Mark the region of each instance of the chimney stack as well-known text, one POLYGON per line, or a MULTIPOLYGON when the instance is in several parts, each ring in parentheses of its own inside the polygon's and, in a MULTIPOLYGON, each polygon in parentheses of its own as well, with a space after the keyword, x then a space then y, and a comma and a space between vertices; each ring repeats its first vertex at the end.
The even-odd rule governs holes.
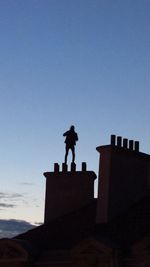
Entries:
POLYGON ((46 178, 46 185, 45 208, 45 223, 53 220, 61 216, 79 209, 90 203, 94 198, 94 181, 96 178, 96 174, 92 171, 86 171, 86 162, 82 162, 82 171, 76 171, 76 164, 71 162, 70 171, 68 171, 68 166, 64 162, 62 165, 62 171, 61 171, 58 163, 54 163, 54 172, 45 172, 44 175, 46 178))
POLYGON ((139 152, 139 141, 129 140, 120 136, 111 135, 111 144, 109 145, 97 147, 97 151, 100 153, 99 174, 98 190, 97 211, 97 223, 105 223, 112 219, 139 199, 144 195, 148 187, 148 168, 150 160, 150 156, 146 154, 139 152))

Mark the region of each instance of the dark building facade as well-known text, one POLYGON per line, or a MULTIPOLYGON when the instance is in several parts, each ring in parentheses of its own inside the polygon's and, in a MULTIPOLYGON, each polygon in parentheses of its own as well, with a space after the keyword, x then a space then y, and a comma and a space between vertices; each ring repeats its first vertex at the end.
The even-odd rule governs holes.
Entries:
POLYGON ((96 178, 96 174, 92 171, 87 171, 86 163, 82 163, 81 171, 76 171, 76 165, 72 163, 69 171, 67 164, 63 164, 61 171, 59 165, 55 163, 53 172, 48 172, 44 173, 46 180, 45 213, 44 224, 20 235, 12 239, 0 239, 0 267, 14 267, 27 266, 48 267, 52 266, 59 267, 125 267, 150 267, 150 156, 139 151, 139 142, 112 135, 110 145, 97 147, 97 151, 100 153, 98 191, 98 197, 94 199, 94 182, 96 178))

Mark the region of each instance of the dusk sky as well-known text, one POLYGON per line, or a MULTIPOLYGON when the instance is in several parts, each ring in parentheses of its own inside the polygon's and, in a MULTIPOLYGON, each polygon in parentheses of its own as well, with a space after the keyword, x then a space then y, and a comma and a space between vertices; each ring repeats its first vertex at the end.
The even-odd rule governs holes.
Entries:
MULTIPOLYGON (((76 158, 77 170, 81 170, 81 162, 86 160, 88 170, 93 170, 98 173, 99 156, 96 147, 100 145, 109 144, 110 135, 114 134, 140 141, 140 151, 150 154, 150 125, 149 121, 150 111, 150 0, 0 0, 0 120, 1 124, 0 137, 0 219, 4 220, 8 219, 23 220, 30 223, 38 223, 44 221, 45 178, 42 174, 46 171, 53 171, 53 163, 57 161, 60 165, 64 161, 65 147, 63 134, 73 123, 78 134, 79 138, 76 148, 76 158)), ((71 155, 69 155, 69 163, 71 160, 71 155)))

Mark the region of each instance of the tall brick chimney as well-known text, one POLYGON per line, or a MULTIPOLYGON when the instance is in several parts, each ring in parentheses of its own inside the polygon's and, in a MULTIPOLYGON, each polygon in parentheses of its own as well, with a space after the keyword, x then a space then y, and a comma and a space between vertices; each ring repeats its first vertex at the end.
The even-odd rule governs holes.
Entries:
POLYGON ((45 209, 45 223, 46 223, 56 218, 68 213, 76 210, 83 207, 91 202, 94 197, 94 181, 96 178, 96 174, 92 171, 86 171, 86 163, 82 162, 82 171, 76 171, 76 167, 75 163, 71 164, 71 171, 67 171, 68 167, 64 162, 62 165, 62 171, 60 171, 60 167, 56 162, 54 165, 54 172, 45 172, 44 175, 46 178, 46 186, 45 209))
POLYGON ((137 141, 129 140, 120 136, 111 135, 111 144, 109 145, 97 147, 97 151, 100 153, 99 176, 98 194, 97 207, 97 223, 103 223, 107 222, 116 216, 121 212, 126 209, 136 201, 140 199, 147 191, 150 184, 148 181, 148 177, 150 180, 150 156, 144 153, 139 152, 139 142, 137 141))

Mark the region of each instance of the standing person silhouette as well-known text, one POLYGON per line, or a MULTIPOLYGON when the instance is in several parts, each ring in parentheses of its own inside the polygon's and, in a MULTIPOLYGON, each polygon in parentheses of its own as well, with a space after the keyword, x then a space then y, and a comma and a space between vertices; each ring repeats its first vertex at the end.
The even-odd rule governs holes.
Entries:
POLYGON ((78 141, 78 136, 76 132, 75 133, 75 128, 73 125, 69 128, 71 129, 67 131, 62 135, 66 137, 65 141, 66 145, 65 161, 65 164, 67 164, 67 158, 69 150, 70 148, 72 152, 72 163, 76 162, 75 161, 75 149, 76 141, 78 141))

